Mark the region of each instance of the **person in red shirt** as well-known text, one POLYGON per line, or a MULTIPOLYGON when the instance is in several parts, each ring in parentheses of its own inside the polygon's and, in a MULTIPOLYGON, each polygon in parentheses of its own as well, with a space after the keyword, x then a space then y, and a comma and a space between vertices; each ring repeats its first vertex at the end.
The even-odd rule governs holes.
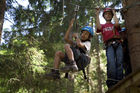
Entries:
POLYGON ((107 64, 107 79, 106 83, 108 87, 109 88, 116 84, 117 82, 123 78, 123 64, 122 66, 123 58, 123 50, 120 37, 119 32, 120 29, 119 22, 116 16, 115 10, 110 8, 106 8, 103 12, 103 16, 106 22, 105 24, 100 24, 99 13, 100 13, 100 9, 97 9, 96 13, 96 17, 97 33, 99 33, 99 31, 102 35, 104 43, 106 47, 107 64), (111 21, 113 17, 114 15, 114 19, 115 23, 114 25, 111 21))

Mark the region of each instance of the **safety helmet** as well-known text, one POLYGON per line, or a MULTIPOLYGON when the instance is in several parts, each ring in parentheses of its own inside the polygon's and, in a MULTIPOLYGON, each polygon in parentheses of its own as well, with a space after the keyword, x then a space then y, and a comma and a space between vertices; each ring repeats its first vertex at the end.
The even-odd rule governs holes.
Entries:
POLYGON ((113 12, 111 8, 105 8, 103 12, 103 18, 105 13, 106 12, 111 12, 112 16, 114 16, 113 12))
POLYGON ((86 26, 82 28, 81 31, 82 32, 83 31, 87 31, 93 36, 94 35, 93 28, 89 26, 86 26))
POLYGON ((118 32, 123 32, 127 30, 125 29, 127 28, 123 27, 122 26, 121 31, 118 32))

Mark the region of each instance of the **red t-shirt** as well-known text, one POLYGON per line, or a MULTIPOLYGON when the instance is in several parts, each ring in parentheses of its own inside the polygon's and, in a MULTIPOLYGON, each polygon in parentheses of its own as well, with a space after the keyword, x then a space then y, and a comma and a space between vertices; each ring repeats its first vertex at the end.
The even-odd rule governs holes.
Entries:
POLYGON ((109 40, 110 39, 114 38, 114 35, 119 36, 120 36, 119 33, 120 28, 118 27, 119 28, 115 28, 114 24, 110 23, 105 23, 107 24, 101 24, 101 30, 97 29, 97 33, 101 32, 103 37, 103 41, 105 42, 109 40), (113 32, 113 30, 114 30, 114 31, 113 32))

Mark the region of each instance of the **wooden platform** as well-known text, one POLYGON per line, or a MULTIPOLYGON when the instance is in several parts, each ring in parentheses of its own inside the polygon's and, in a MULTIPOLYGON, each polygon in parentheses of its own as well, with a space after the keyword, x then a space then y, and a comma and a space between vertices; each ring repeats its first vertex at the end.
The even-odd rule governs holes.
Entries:
POLYGON ((140 93, 140 69, 138 70, 137 71, 132 73, 125 78, 119 82, 114 86, 107 91, 106 93, 140 93))

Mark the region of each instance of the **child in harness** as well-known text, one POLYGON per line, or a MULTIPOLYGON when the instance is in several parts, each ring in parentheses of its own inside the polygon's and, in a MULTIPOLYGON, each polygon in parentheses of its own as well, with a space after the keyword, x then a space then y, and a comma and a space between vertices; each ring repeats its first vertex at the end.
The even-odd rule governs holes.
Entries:
POLYGON ((103 16, 106 22, 105 24, 100 24, 99 13, 100 13, 100 9, 97 9, 96 16, 97 33, 101 33, 103 38, 104 43, 106 47, 107 64, 107 79, 106 83, 108 87, 109 88, 110 88, 120 81, 122 78, 123 80, 123 64, 122 66, 123 58, 123 51, 122 44, 119 32, 120 28, 118 18, 116 17, 116 13, 114 9, 108 8, 106 8, 103 12, 103 16), (115 22, 114 25, 111 21, 114 16, 114 20, 115 22))
POLYGON ((57 51, 55 55, 54 62, 54 67, 51 72, 45 75, 47 79, 60 79, 59 66, 61 62, 61 61, 65 63, 65 66, 62 68, 60 69, 64 72, 67 73, 71 71, 72 72, 78 72, 76 71, 81 70, 87 66, 90 62, 89 54, 91 46, 91 42, 90 41, 93 35, 93 28, 89 26, 86 26, 81 29, 81 31, 80 38, 79 38, 77 33, 75 33, 71 36, 76 39, 74 41, 70 36, 70 32, 73 26, 74 21, 75 19, 73 18, 70 23, 67 31, 66 31, 64 39, 65 39, 65 41, 69 44, 65 44, 64 49, 65 49, 65 53, 64 53, 61 51, 57 51))

